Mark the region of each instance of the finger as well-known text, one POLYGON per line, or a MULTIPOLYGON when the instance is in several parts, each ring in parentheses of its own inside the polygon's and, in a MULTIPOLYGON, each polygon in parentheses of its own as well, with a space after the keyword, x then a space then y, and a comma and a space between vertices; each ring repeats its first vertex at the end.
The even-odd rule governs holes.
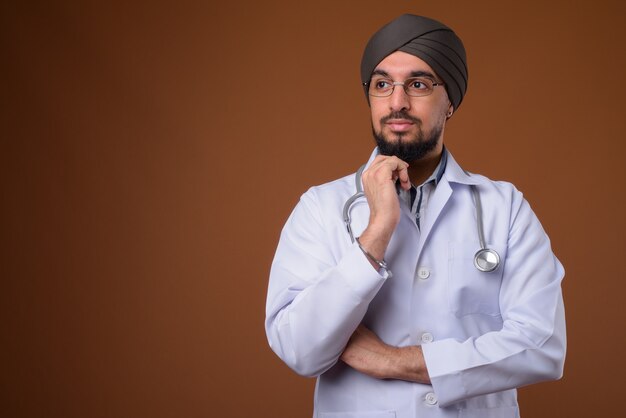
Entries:
POLYGON ((407 163, 397 157, 393 156, 384 156, 378 155, 369 166, 370 169, 382 166, 386 166, 392 171, 399 169, 403 167, 408 167, 407 163))
POLYGON ((381 161, 381 163, 386 164, 393 171, 408 168, 408 163, 398 158, 399 157, 391 156, 393 157, 388 157, 381 161))
POLYGON ((409 190, 411 186, 410 179, 408 174, 408 170, 409 164, 402 160, 396 157, 390 157, 384 161, 387 167, 392 170, 392 179, 394 183, 398 180, 400 181, 400 186, 405 190, 409 190))
POLYGON ((411 184, 410 179, 408 173, 408 163, 404 169, 398 170, 398 178, 400 181, 400 187, 405 190, 409 190, 411 188, 411 184))
POLYGON ((394 156, 377 156, 367 170, 364 171, 362 178, 364 188, 367 194, 373 193, 377 190, 388 190, 387 187, 394 186, 399 182, 400 186, 403 190, 409 190, 411 185, 408 173, 408 164, 402 160, 394 156), (379 189, 380 186, 385 189, 379 189))
POLYGON ((407 170, 409 165, 405 162, 394 156, 395 157, 383 157, 377 160, 371 165, 372 173, 378 173, 383 176, 388 178, 395 182, 399 177, 401 181, 408 181, 408 172, 407 170))

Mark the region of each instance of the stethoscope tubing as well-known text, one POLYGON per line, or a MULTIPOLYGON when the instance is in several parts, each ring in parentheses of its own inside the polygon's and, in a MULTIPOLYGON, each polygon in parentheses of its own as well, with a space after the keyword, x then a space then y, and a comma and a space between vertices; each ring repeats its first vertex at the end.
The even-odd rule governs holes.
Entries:
POLYGON ((360 198, 365 196, 363 190, 361 183, 361 177, 365 167, 363 164, 357 171, 355 175, 356 193, 349 198, 345 203, 343 209, 343 218, 349 235, 351 240, 351 244, 355 242, 355 238, 353 232, 351 228, 351 221, 350 210, 355 201, 360 198))
POLYGON ((487 248, 485 241, 484 234, 483 218, 482 205, 479 193, 475 185, 470 185, 470 188, 475 206, 477 221, 477 229, 480 248, 476 253, 474 257, 474 264, 477 269, 484 272, 490 272, 495 270, 499 266, 500 260, 499 254, 495 250, 487 248))
MULTIPOLYGON (((496 270, 500 264, 500 258, 498 253, 494 249, 487 248, 484 235, 483 216, 482 205, 480 195, 475 185, 470 185, 470 188, 476 211, 476 216, 477 232, 480 248, 476 253, 474 257, 474 265, 479 271, 486 272, 490 272, 496 270)), ((366 166, 362 165, 356 172, 355 177, 356 193, 346 200, 342 212, 344 222, 352 243, 356 241, 351 226, 351 217, 350 213, 352 205, 359 199, 365 196, 361 183, 362 174, 366 166)))

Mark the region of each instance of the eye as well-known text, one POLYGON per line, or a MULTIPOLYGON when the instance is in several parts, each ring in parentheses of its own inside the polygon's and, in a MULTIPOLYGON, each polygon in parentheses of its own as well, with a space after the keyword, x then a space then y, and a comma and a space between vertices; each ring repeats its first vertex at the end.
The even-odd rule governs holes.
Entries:
POLYGON ((375 81, 374 85, 377 90, 384 90, 390 88, 392 84, 389 80, 384 79, 380 79, 380 80, 375 81))
POLYGON ((417 90, 422 90, 429 89, 429 85, 425 80, 417 79, 412 79, 408 85, 410 89, 417 90))

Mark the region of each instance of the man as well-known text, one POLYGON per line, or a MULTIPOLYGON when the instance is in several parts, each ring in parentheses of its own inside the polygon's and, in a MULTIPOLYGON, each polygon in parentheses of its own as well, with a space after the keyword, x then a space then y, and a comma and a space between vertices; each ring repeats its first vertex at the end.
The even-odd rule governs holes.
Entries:
POLYGON ((315 417, 519 417, 515 388, 535 382, 561 378, 565 353, 565 326, 561 287, 564 270, 551 251, 549 240, 527 202, 512 185, 465 172, 443 145, 445 125, 461 103, 467 87, 466 55, 462 42, 448 26, 422 16, 402 15, 381 29, 370 39, 362 58, 361 75, 371 113, 373 131, 377 146, 362 172, 310 189, 302 197, 284 227, 272 267, 268 292, 266 328, 269 343, 278 356, 299 374, 318 377, 315 396, 315 417), (362 186, 364 197, 353 197, 362 186))

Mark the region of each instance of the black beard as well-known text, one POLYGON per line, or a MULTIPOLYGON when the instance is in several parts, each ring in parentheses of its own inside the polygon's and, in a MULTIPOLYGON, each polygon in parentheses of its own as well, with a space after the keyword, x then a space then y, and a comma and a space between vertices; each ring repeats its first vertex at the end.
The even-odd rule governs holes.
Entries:
POLYGON ((411 140, 407 140, 404 133, 398 133, 395 141, 389 141, 383 136, 382 131, 378 132, 372 127, 373 135, 379 150, 380 154, 388 156, 395 156, 408 163, 421 159, 430 152, 436 148, 443 129, 443 124, 437 124, 430 133, 426 136, 421 128, 421 120, 415 118, 403 113, 398 112, 381 119, 381 126, 384 126, 385 121, 392 118, 400 118, 410 120, 418 126, 419 130, 415 138, 411 140))

